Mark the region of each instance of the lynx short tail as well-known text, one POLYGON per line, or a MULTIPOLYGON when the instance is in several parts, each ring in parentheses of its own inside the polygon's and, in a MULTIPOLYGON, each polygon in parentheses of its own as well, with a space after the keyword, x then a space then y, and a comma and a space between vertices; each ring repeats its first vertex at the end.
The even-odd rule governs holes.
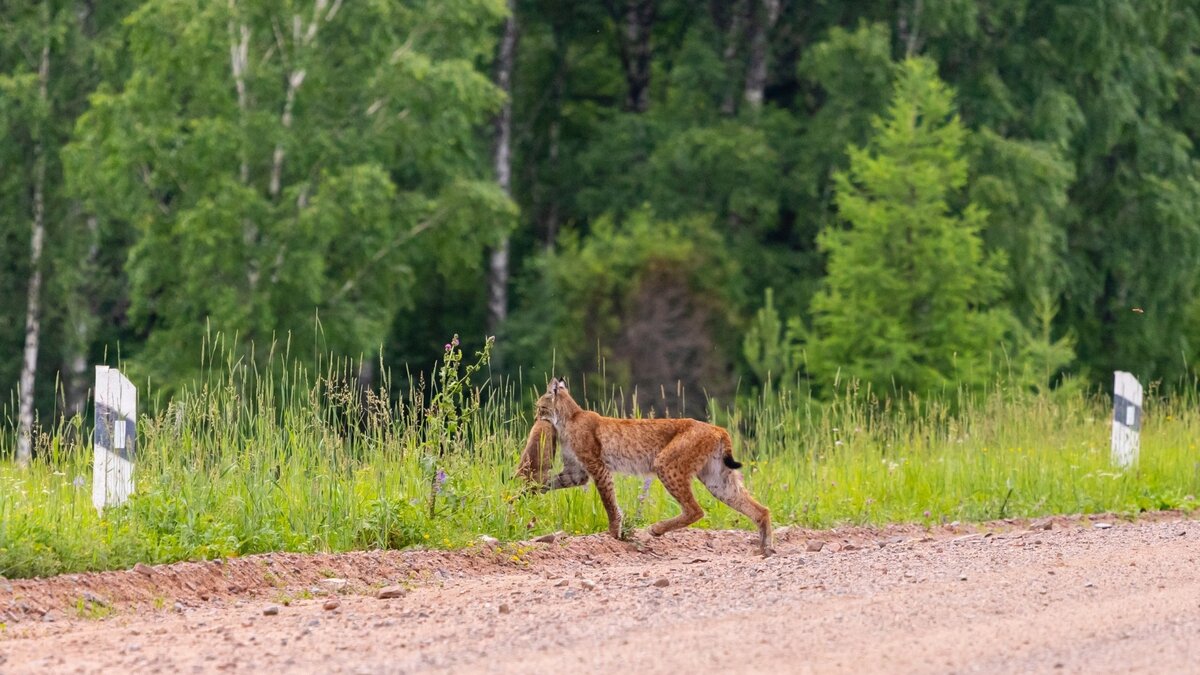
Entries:
POLYGON ((732 444, 731 439, 727 433, 724 433, 724 438, 722 439, 723 453, 723 457, 722 459, 725 466, 731 469, 737 469, 743 466, 742 464, 734 459, 732 452, 732 444))

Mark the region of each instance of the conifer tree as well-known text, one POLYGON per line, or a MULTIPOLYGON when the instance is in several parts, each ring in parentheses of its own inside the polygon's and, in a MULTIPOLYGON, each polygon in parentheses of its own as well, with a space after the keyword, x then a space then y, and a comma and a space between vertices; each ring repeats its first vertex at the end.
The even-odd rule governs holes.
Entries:
POLYGON ((955 113, 952 92, 937 76, 933 62, 911 58, 900 65, 892 100, 885 115, 874 122, 875 134, 866 147, 850 148, 849 170, 835 174, 837 210, 846 227, 832 226, 822 231, 817 244, 828 257, 828 274, 813 301, 815 337, 811 345, 809 364, 818 380, 831 385, 837 376, 855 378, 879 391, 902 390, 923 392, 956 385, 979 385, 986 381, 989 353, 1002 336, 1007 319, 1002 311, 991 307, 1002 289, 1001 259, 984 254, 980 232, 986 213, 972 204, 958 210, 952 206, 967 182, 968 167, 963 148, 968 133, 955 113))

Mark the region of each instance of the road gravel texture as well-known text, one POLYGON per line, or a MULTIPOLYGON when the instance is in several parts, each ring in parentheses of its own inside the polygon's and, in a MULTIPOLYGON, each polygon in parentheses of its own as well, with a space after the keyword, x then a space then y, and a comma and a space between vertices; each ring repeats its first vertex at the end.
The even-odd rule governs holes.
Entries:
POLYGON ((755 554, 752 532, 695 530, 625 544, 597 535, 503 545, 483 541, 467 551, 366 552, 335 555, 277 554, 0 583, 0 673, 487 673, 612 672, 635 673, 1200 673, 1200 525, 1183 514, 1166 512, 1128 521, 1109 516, 1000 521, 972 526, 900 526, 812 531, 788 527, 777 534, 778 555, 764 560, 755 554))

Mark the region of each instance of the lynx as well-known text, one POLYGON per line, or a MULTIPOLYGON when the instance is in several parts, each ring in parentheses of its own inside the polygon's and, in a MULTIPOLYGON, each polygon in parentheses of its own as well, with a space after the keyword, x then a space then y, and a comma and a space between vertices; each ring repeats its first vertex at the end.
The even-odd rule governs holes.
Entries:
POLYGON ((583 409, 574 401, 562 379, 552 379, 545 394, 538 401, 539 411, 546 410, 563 453, 564 469, 543 486, 543 491, 582 485, 592 478, 609 520, 609 534, 621 539, 622 514, 616 503, 612 473, 656 475, 667 490, 681 505, 681 515, 653 524, 648 530, 655 537, 693 524, 705 515, 692 491, 692 479, 698 477, 714 497, 747 516, 758 526, 760 551, 764 557, 774 553, 769 510, 753 498, 745 488, 738 468, 742 465, 733 459, 730 435, 724 428, 690 419, 627 420, 606 417, 583 409))
POLYGON ((546 483, 547 478, 553 466, 556 438, 554 428, 550 421, 549 403, 539 399, 535 415, 535 422, 528 438, 517 469, 517 475, 530 483, 541 485, 546 483))

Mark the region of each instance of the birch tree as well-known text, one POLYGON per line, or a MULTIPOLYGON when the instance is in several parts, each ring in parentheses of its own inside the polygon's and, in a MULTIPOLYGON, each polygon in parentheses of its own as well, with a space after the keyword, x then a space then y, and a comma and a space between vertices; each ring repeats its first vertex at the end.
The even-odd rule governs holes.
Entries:
MULTIPOLYGON (((30 461, 37 414, 36 402, 51 396, 44 384, 38 387, 45 365, 47 312, 61 296, 47 296, 55 287, 48 283, 53 260, 77 234, 71 228, 79 223, 63 193, 58 157, 73 115, 78 109, 76 91, 86 79, 77 74, 73 60, 82 48, 73 2, 22 2, 5 4, 0 15, 0 135, 7 141, 0 145, 0 163, 6 167, 0 182, 0 210, 17 229, 0 233, 0 239, 22 243, 24 251, 12 250, 10 271, 17 272, 2 281, 13 326, 20 328, 19 340, 13 340, 11 353, 18 354, 16 459, 25 465, 30 461)), ((0 338, 9 341, 0 329, 0 338)))
POLYGON ((32 436, 34 420, 34 394, 41 327, 42 258, 45 234, 46 128, 48 124, 49 109, 47 92, 50 64, 50 7, 44 3, 41 14, 47 32, 42 35, 37 59, 35 113, 31 121, 30 135, 33 142, 32 207, 27 304, 25 319, 25 336, 18 394, 19 403, 17 463, 28 465, 32 457, 32 436))
POLYGON ((238 349, 289 339, 293 349, 311 347, 352 356, 374 353, 389 332, 394 314, 412 300, 415 266, 432 261, 448 273, 475 260, 510 227, 514 210, 504 191, 487 179, 476 141, 479 128, 500 107, 504 94, 474 65, 490 58, 495 45, 492 30, 505 11, 501 0, 459 0, 438 4, 344 3, 340 0, 208 3, 149 0, 129 18, 132 70, 120 91, 98 93, 79 126, 69 165, 89 203, 106 216, 135 224, 140 234, 127 263, 132 282, 130 314, 147 340, 134 365, 163 375, 183 375, 206 329, 238 337, 238 349))
POLYGON ((758 0, 753 8, 749 41, 744 93, 743 98, 751 108, 756 109, 762 107, 767 81, 769 62, 769 46, 770 34, 780 16, 782 0, 758 0))
MULTIPOLYGON (((493 166, 498 186, 505 196, 511 198, 512 150, 512 85, 518 29, 515 0, 508 0, 507 7, 508 11, 496 61, 496 84, 505 97, 494 123, 495 132, 493 166)), ((507 316, 510 250, 510 242, 506 233, 490 254, 488 313, 488 332, 494 336, 507 316)))

